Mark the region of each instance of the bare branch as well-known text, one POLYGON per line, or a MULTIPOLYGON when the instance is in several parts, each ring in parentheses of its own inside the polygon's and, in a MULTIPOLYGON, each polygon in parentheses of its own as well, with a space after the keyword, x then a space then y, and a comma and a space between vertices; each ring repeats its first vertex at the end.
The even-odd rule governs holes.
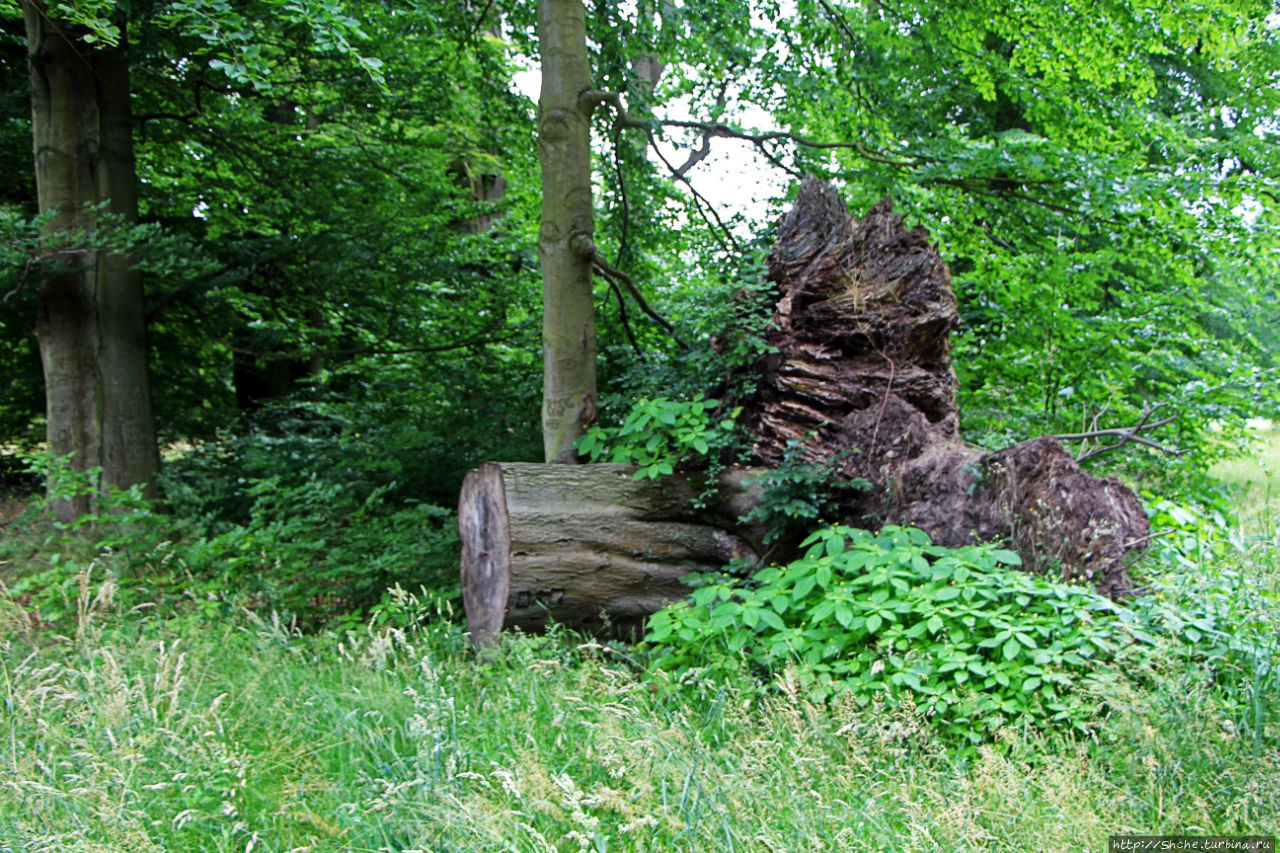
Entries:
POLYGON ((715 224, 721 229, 718 234, 713 226, 711 233, 716 236, 716 240, 726 252, 730 252, 730 244, 734 251, 741 252, 742 248, 730 230, 720 217, 715 208, 692 184, 686 176, 677 174, 676 169, 666 158, 658 147, 656 139, 652 131, 646 128, 646 134, 651 148, 676 179, 683 183, 689 189, 695 200, 695 205, 709 226, 712 224, 708 216, 715 219, 715 224), (727 241, 720 239, 722 233, 727 241), (702 209, 705 204, 706 210, 702 209))
POLYGON ((710 155, 711 151, 710 138, 710 134, 704 133, 701 138, 701 144, 699 148, 690 153, 690 154, 684 163, 672 171, 673 177, 682 178, 696 165, 710 155))
POLYGON ((635 352, 642 362, 646 360, 644 352, 637 342, 631 327, 627 312, 625 298, 619 285, 615 280, 606 279, 610 286, 610 292, 617 296, 620 321, 623 329, 624 335, 635 352))
POLYGON ((665 127, 675 127, 699 130, 712 136, 749 141, 761 149, 769 141, 789 141, 800 146, 820 150, 849 149, 857 151, 862 157, 873 162, 900 168, 916 168, 928 164, 929 160, 918 157, 911 160, 903 160, 875 151, 859 141, 834 141, 824 142, 786 131, 771 131, 755 133, 734 128, 729 125, 696 121, 659 119, 652 123, 665 127))
POLYGON ((1062 441, 1087 441, 1094 438, 1113 437, 1120 439, 1114 443, 1100 446, 1081 454, 1076 461, 1081 462, 1099 455, 1122 447, 1131 442, 1135 442, 1174 456, 1184 455, 1190 450, 1174 448, 1141 436, 1140 433, 1147 432, 1176 421, 1176 416, 1172 416, 1153 422, 1149 421, 1153 415, 1167 404, 1160 403, 1146 409, 1136 424, 1126 428, 1096 429, 1080 433, 1053 435, 1052 438, 1062 441))

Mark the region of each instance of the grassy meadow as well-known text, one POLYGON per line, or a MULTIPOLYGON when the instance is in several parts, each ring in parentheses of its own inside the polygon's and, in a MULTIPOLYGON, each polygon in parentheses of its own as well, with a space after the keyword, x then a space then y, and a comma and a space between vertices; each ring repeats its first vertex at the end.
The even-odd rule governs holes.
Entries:
MULTIPOLYGON (((893 707, 842 700, 812 703, 791 670, 715 682, 695 669, 671 674, 650 668, 643 649, 600 644, 569 634, 507 637, 491 658, 476 659, 450 602, 397 591, 368 625, 306 634, 281 617, 246 608, 231 595, 214 607, 128 605, 106 560, 82 565, 67 593, 68 616, 56 625, 38 624, 20 595, 0 598, 0 851, 7 853, 407 851, 1104 851, 1111 833, 1273 834, 1280 825, 1280 697, 1273 632, 1269 654, 1202 660, 1175 647, 1122 678, 1101 678, 1081 685, 1098 712, 1087 733, 1011 728, 995 739, 965 750, 941 739, 909 702, 893 707)), ((1233 587, 1217 580, 1242 577, 1255 595, 1231 618, 1263 627, 1280 625, 1280 537, 1257 466, 1239 463, 1216 470, 1238 498, 1232 518, 1185 517, 1141 568, 1163 600, 1210 604, 1233 587)), ((1265 455, 1272 485, 1280 465, 1280 442, 1274 432, 1265 455)))

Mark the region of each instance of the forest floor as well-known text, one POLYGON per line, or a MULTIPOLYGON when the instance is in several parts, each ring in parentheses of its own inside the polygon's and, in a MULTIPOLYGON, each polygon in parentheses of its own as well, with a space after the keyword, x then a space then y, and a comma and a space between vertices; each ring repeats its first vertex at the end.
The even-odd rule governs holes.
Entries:
POLYGON ((14 498, 0 498, 0 528, 9 525, 25 511, 27 504, 25 500, 14 498))
MULTIPOLYGON (((786 671, 775 676, 768 691, 704 682, 696 670, 676 675, 646 671, 638 653, 564 634, 507 637, 490 660, 476 661, 451 604, 397 593, 382 622, 339 634, 303 635, 283 619, 202 600, 174 614, 113 606, 114 583, 89 572, 67 598, 75 615, 62 635, 34 633, 20 604, 0 598, 0 851, 172 852, 439 851, 1105 851, 1113 834, 1271 834, 1280 823, 1280 684, 1273 666, 1245 674, 1243 693, 1225 687, 1220 672, 1176 658, 1138 685, 1097 693, 1097 722, 1086 734, 1012 729, 996 740, 964 751, 942 742, 912 709, 811 702, 786 671)), ((1239 491, 1238 512, 1185 569, 1190 578, 1244 573, 1258 581, 1275 604, 1280 586, 1280 538, 1274 514, 1280 433, 1265 450, 1266 486, 1257 463, 1222 466, 1215 473, 1239 491)))

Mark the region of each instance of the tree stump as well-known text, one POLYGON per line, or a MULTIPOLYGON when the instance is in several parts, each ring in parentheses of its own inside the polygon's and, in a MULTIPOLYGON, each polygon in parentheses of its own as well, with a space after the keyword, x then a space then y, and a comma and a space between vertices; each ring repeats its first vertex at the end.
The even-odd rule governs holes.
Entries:
POLYGON ((1119 595, 1131 587, 1126 571, 1131 554, 1147 540, 1148 522, 1139 499, 1117 479, 1091 477, 1054 439, 1040 438, 994 453, 964 442, 959 435, 958 385, 950 359, 950 332, 960 320, 949 271, 923 228, 906 229, 887 199, 873 207, 864 220, 855 220, 832 186, 810 178, 802 186, 794 208, 783 218, 769 262, 769 279, 778 284, 778 298, 766 341, 777 350, 757 363, 758 389, 744 403, 746 422, 754 438, 753 462, 772 467, 780 463, 789 444, 799 444, 803 460, 818 463, 839 457, 842 476, 864 478, 877 486, 848 508, 849 524, 873 528, 890 523, 920 527, 941 545, 956 546, 977 541, 1009 540, 1032 570, 1060 569, 1067 579, 1089 581, 1108 594, 1119 595))

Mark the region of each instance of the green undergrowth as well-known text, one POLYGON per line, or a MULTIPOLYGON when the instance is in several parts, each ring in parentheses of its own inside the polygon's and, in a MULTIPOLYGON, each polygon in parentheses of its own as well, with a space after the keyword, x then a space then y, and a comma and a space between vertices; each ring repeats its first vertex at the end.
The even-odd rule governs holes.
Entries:
MULTIPOLYGON (((1217 691, 1223 708, 1259 747, 1273 742, 1280 718, 1280 595, 1274 570, 1280 553, 1278 535, 1245 537, 1238 530, 1222 531, 1190 511, 1169 505, 1184 522, 1151 562, 1142 594, 1117 603, 1087 588, 1055 582, 1020 571, 1018 554, 990 546, 940 548, 919 530, 888 527, 876 533, 835 526, 811 535, 804 556, 788 565, 763 569, 746 578, 724 574, 699 576, 692 597, 654 614, 646 637, 658 666, 678 671, 698 669, 719 682, 788 671, 812 701, 850 698, 860 707, 910 708, 961 751, 1002 738, 1006 729, 1059 729, 1091 735, 1109 711, 1114 696, 1131 689, 1149 689, 1165 678, 1169 661, 1200 673, 1217 691)), ((1179 523, 1161 511, 1157 522, 1179 523)))
POLYGON ((74 632, 32 638, 25 611, 10 598, 3 603, 0 649, 0 847, 18 851, 455 851, 954 850, 1103 850, 1111 832, 1251 832, 1273 827, 1280 808, 1280 762, 1273 747, 1259 751, 1227 712, 1206 672, 1171 662, 1149 686, 1109 694, 1109 712, 1087 739, 1056 732, 1005 729, 998 740, 960 756, 939 738, 918 707, 814 700, 790 670, 779 671, 767 693, 691 671, 650 670, 633 651, 559 633, 546 637, 509 636, 486 661, 476 660, 449 604, 396 592, 374 622, 346 633, 302 634, 286 622, 242 611, 218 621, 119 610, 108 587, 83 577, 74 632))
POLYGON ((83 569, 110 577, 126 606, 178 606, 215 620, 240 607, 294 614, 308 627, 357 625, 395 583, 425 584, 448 596, 456 592, 458 544, 455 512, 436 505, 388 498, 394 484, 361 488, 303 471, 288 482, 277 475, 241 479, 235 490, 244 507, 241 518, 194 512, 181 502, 182 489, 174 487, 170 503, 188 512, 167 511, 144 500, 138 491, 114 491, 101 499, 101 511, 67 522, 56 521, 51 511, 59 499, 94 493, 96 472, 75 473, 62 460, 43 455, 35 459, 36 469, 59 484, 52 494, 31 498, 24 512, 0 526, 0 578, 10 594, 24 603, 36 623, 58 627, 73 612, 76 578, 83 569))

